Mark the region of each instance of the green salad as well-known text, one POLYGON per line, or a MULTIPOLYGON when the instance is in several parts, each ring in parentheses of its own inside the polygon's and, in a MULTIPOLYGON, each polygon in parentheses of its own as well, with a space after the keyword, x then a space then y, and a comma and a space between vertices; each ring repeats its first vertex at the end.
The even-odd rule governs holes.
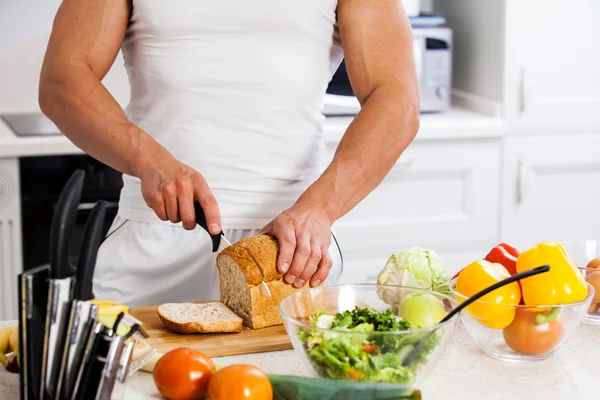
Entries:
MULTIPOLYGON (((357 308, 330 316, 322 311, 310 319, 310 324, 318 329, 300 329, 298 336, 303 343, 309 359, 319 376, 335 379, 351 379, 359 381, 411 384, 415 377, 415 371, 411 368, 402 366, 402 361, 413 350, 416 343, 427 335, 429 331, 416 332, 403 335, 382 335, 375 332, 384 332, 403 331, 413 329, 410 322, 393 314, 392 310, 379 312, 366 308, 357 308), (326 331, 322 329, 337 329, 334 331, 326 331)), ((417 367, 426 362, 428 356, 440 342, 440 337, 436 331, 425 343, 414 365, 417 367)))

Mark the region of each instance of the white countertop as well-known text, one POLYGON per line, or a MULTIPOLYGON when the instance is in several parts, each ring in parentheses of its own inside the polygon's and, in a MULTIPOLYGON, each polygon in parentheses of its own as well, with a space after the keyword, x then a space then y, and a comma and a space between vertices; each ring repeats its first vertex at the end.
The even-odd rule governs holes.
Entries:
MULTIPOLYGON (((502 133, 503 123, 501 119, 490 117, 461 108, 455 107, 448 112, 436 114, 425 114, 421 116, 421 127, 416 140, 428 140, 499 137, 502 133)), ((71 141, 61 134, 38 136, 17 136, 2 118, 0 118, 0 158, 7 158, 33 156, 75 154, 83 153, 71 141)), ((323 124, 327 143, 337 143, 354 117, 327 117, 323 124)))
MULTIPOLYGON (((510 364, 494 360, 483 354, 471 340, 461 324, 444 354, 421 388, 424 400, 436 399, 457 400, 532 400, 536 399, 553 400, 600 400, 599 370, 600 354, 600 326, 584 325, 580 326, 564 347, 551 358, 542 362, 518 364, 510 364)), ((227 365, 235 363, 250 363, 258 366, 268 373, 304 375, 306 371, 299 358, 295 356, 293 351, 285 351, 250 355, 214 358, 216 365, 227 365)), ((138 372, 129 378, 126 396, 127 400, 149 400, 161 398, 155 388, 151 375, 144 372, 138 372)), ((0 366, 0 398, 7 400, 18 399, 18 375, 8 374, 0 366)), ((0 328, 10 323, 0 323, 0 328)))

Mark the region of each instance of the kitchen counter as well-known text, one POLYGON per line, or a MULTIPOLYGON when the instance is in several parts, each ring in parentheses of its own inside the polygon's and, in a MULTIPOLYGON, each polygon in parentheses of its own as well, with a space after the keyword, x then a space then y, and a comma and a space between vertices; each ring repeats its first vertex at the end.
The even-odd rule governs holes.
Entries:
MULTIPOLYGON (((432 114, 425 114, 421 116, 421 127, 416 140, 475 138, 500 137, 502 133, 503 123, 501 119, 494 118, 458 107, 454 107, 446 113, 432 114)), ((0 118, 0 158, 6 158, 32 156, 79 154, 83 152, 62 134, 37 136, 16 136, 3 118, 0 118)), ((354 117, 327 117, 323 124, 326 139, 327 143, 338 143, 354 117)))
MULTIPOLYGON (((600 400, 598 363, 600 362, 600 326, 584 325, 580 326, 564 347, 551 358, 543 362, 520 364, 509 364, 494 360, 482 353, 470 338, 461 324, 444 354, 422 387, 423 399, 470 400, 529 400, 533 399, 556 400, 600 400)), ((228 365, 234 363, 248 363, 258 365, 265 371, 270 373, 302 375, 308 373, 299 360, 292 351, 277 352, 217 358, 213 358, 217 365, 228 365)), ((127 400, 157 399, 161 398, 154 386, 151 375, 140 371, 130 377, 126 395, 127 400)), ((0 398, 7 400, 18 399, 18 375, 9 374, 2 370, 0 374, 0 398)), ((0 323, 0 328, 14 323, 8 322, 0 323)))

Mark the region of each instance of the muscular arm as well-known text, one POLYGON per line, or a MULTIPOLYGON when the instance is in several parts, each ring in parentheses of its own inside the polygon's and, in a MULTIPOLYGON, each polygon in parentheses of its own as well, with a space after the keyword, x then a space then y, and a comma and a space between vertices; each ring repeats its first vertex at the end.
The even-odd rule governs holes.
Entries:
POLYGON ((332 223, 348 212, 378 186, 416 135, 419 125, 419 89, 413 57, 411 27, 400 0, 338 0, 338 19, 349 79, 362 108, 347 130, 338 147, 332 162, 322 175, 303 195, 298 201, 321 204, 332 223))
POLYGON ((142 182, 142 193, 146 202, 162 220, 169 220, 174 223, 182 221, 185 228, 192 229, 196 226, 193 204, 194 199, 201 201, 212 233, 220 232, 220 217, 216 202, 205 181, 199 173, 174 159, 172 155, 149 135, 129 121, 118 103, 101 83, 117 56, 125 34, 131 9, 130 0, 63 0, 55 19, 40 77, 39 100, 41 109, 74 144, 93 157, 122 172, 140 178, 142 182))
POLYGON ((55 19, 41 73, 39 95, 39 102, 42 110, 73 143, 92 156, 122 172, 132 175, 138 175, 140 165, 145 159, 141 153, 149 148, 160 151, 160 146, 152 146, 152 138, 128 121, 121 107, 101 83, 114 62, 120 48, 128 22, 130 9, 129 0, 66 0, 61 4, 55 19))
POLYGON ((301 287, 310 280, 310 286, 318 286, 327 278, 333 262, 327 251, 331 242, 331 225, 354 207, 379 185, 417 133, 419 125, 419 91, 412 49, 412 34, 410 25, 400 0, 338 0, 338 20, 349 78, 354 91, 362 106, 361 110, 348 128, 339 145, 331 163, 321 176, 302 194, 296 203, 265 227, 261 232, 272 234, 278 238, 280 245, 277 267, 284 276, 285 281, 297 287, 301 287))

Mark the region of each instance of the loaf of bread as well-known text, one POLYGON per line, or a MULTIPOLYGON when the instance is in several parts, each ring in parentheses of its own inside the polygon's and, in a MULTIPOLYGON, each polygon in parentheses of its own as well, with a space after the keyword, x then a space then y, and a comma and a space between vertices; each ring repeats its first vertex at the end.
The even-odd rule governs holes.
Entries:
POLYGON ((220 281, 220 300, 242 318, 245 326, 256 329, 283 324, 279 311, 279 304, 286 296, 301 289, 297 289, 283 281, 283 276, 277 271, 276 264, 279 251, 279 246, 276 239, 267 235, 257 235, 242 240, 224 249, 217 257, 217 265, 220 281), (263 270, 265 282, 271 293, 270 297, 262 292, 260 286, 262 279, 260 271, 245 249, 248 249, 263 270))

